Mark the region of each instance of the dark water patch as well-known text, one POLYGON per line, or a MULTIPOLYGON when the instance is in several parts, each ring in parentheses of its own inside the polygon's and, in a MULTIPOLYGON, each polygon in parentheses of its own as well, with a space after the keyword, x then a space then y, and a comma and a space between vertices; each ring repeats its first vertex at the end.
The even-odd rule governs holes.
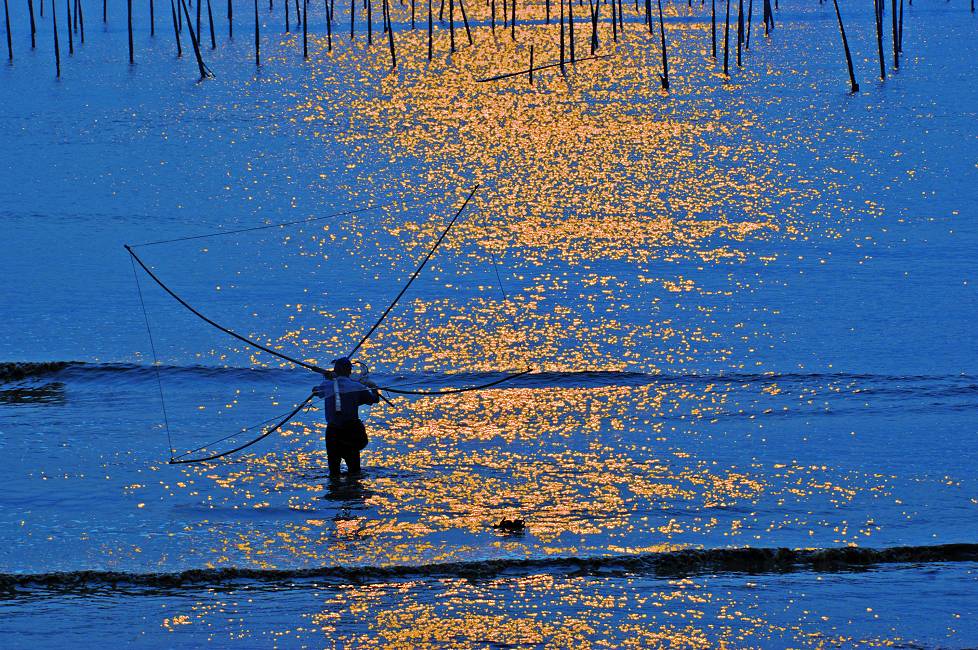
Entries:
POLYGON ((7 405, 32 404, 63 404, 65 400, 64 384, 60 382, 54 382, 38 387, 18 387, 0 390, 0 404, 7 405))
MULTIPOLYGON (((831 387, 844 392, 866 396, 964 397, 978 395, 978 376, 965 374, 933 375, 896 375, 853 373, 750 373, 728 372, 702 373, 671 373, 596 370, 592 371, 555 371, 533 372, 500 384, 493 388, 592 388, 617 386, 678 385, 700 385, 719 384, 728 386, 761 387, 777 386, 784 390, 831 387)), ((0 384, 55 378, 61 382, 155 381, 157 368, 150 365, 127 363, 94 363, 78 361, 51 361, 47 362, 0 362, 0 384)), ((159 365, 158 369, 164 379, 218 379, 224 383, 295 379, 299 375, 291 368, 275 368, 192 365, 159 365)), ((383 387, 421 390, 481 384, 505 378, 508 372, 416 373, 386 374, 377 370, 372 377, 383 387)))
POLYGON ((0 362, 0 383, 7 383, 32 378, 48 376, 59 372, 73 365, 82 365, 82 362, 64 361, 52 361, 48 362, 0 362))
POLYGON ((688 550, 630 555, 520 559, 501 559, 417 565, 367 566, 339 566, 299 569, 211 568, 162 573, 145 573, 102 571, 80 571, 25 574, 0 574, 0 592, 9 598, 50 592, 73 593, 95 590, 144 588, 153 590, 194 589, 202 587, 223 587, 236 583, 249 582, 282 585, 310 581, 341 584, 436 578, 490 579, 543 573, 557 575, 597 575, 642 574, 669 578, 721 573, 769 574, 802 571, 829 572, 858 571, 885 564, 918 564, 978 561, 978 544, 948 544, 929 546, 909 546, 878 549, 851 547, 818 549, 750 548, 688 550))
MULTIPOLYGON (((49 362, 0 362, 0 384, 54 377, 64 381, 76 380, 81 381, 112 381, 116 379, 132 380, 137 379, 155 380, 157 368, 148 365, 127 363, 93 363, 78 361, 53 361, 49 362)), ((177 376, 206 378, 219 377, 224 381, 255 379, 259 377, 266 378, 270 376, 292 374, 290 370, 274 368, 219 367, 198 365, 160 365, 158 368, 162 376, 177 376)))

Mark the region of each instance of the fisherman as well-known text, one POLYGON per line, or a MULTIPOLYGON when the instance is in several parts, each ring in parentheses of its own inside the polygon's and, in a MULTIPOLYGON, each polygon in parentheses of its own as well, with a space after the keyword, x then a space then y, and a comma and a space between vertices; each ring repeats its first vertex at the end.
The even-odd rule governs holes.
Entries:
POLYGON ((358 406, 377 404, 381 399, 375 384, 364 376, 358 381, 351 378, 352 364, 349 358, 344 357, 334 360, 332 372, 324 374, 323 382, 313 389, 315 396, 324 398, 327 423, 325 438, 330 477, 339 477, 342 460, 346 462, 349 476, 360 474, 360 451, 369 443, 363 422, 359 419, 358 406))

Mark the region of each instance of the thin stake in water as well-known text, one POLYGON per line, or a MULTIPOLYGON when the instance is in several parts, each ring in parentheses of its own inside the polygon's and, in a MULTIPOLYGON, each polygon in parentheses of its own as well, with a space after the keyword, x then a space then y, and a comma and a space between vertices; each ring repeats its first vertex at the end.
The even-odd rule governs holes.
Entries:
POLYGON ((738 0, 737 32, 737 66, 742 67, 742 45, 744 38, 744 11, 743 0, 738 0))
POLYGON ((459 0, 459 5, 463 20, 463 22, 466 32, 469 45, 473 45, 474 42, 472 36, 467 18, 467 15, 464 4, 464 0, 459 0))
POLYGON ((174 0, 170 0, 171 8, 171 14, 174 32, 177 48, 177 58, 182 58, 182 48, 179 28, 176 10, 174 4, 174 0))
POLYGON ((896 0, 891 0, 892 39, 894 67, 899 70, 899 37, 897 19, 897 7, 896 0))
MULTIPOLYGON (((132 18, 132 0, 127 0, 127 18, 128 40, 129 61, 130 65, 134 64, 134 46, 133 41, 132 18)), ((189 22, 189 16, 188 18, 188 24, 189 22)))
POLYGON ((65 0, 66 8, 66 17, 67 31, 69 35, 69 56, 74 54, 71 9, 70 4, 70 0, 65 0))
POLYGON ((880 76, 881 80, 885 80, 886 76, 882 32, 882 14, 883 0, 874 0, 875 19, 877 40, 880 69, 880 76))
POLYGON ((33 0, 28 0, 28 4, 30 21, 31 49, 36 49, 36 27, 34 11, 33 0))
POLYGON ((716 25, 716 17, 715 4, 716 0, 711 0, 711 32, 712 56, 715 60, 717 57, 717 48, 716 25))
POLYGON ((852 59, 840 11, 838 4, 838 0, 833 0, 838 21, 846 59, 851 86, 851 92, 855 93, 859 91, 859 86, 855 79, 852 59))
POLYGON ((215 29, 214 26, 213 14, 211 4, 211 0, 207 0, 207 9, 209 29, 211 44, 211 48, 212 50, 216 49, 215 29))
POLYGON ((384 0, 383 8, 389 27, 387 31, 390 52, 392 64, 392 70, 397 67, 393 34, 393 28, 389 25, 390 17, 388 0, 384 0))
POLYGON ((192 44, 201 77, 198 81, 202 81, 212 75, 204 63, 200 52, 198 39, 192 25, 191 18, 184 0, 179 0, 185 17, 188 30, 190 34, 192 44))
POLYGON ((53 29, 53 36, 56 64, 56 77, 60 78, 61 69, 60 66, 60 49, 58 35, 56 13, 56 2, 52 0, 51 8, 53 29))
POLYGON ((568 0, 568 17, 569 39, 569 51, 571 64, 575 64, 575 38, 574 25, 573 4, 573 0, 568 0))
POLYGON ((660 82, 663 90, 669 90, 668 68, 667 49, 664 28, 664 24, 662 6, 662 0, 658 0, 658 6, 661 44, 662 56, 662 64, 663 72, 660 76, 660 82))
POLYGON ((730 72, 727 66, 727 62, 729 61, 730 39, 730 0, 727 0, 727 18, 723 30, 723 74, 730 76, 730 72))
POLYGON ((10 25, 8 2, 8 0, 4 0, 5 15, 6 27, 6 37, 8 48, 8 57, 11 62, 13 60, 12 39, 10 25))

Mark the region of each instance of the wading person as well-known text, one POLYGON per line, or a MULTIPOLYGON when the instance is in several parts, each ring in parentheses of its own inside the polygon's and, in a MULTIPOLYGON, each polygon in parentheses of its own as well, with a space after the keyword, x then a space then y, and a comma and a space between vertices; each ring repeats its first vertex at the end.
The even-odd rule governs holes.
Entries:
POLYGON ((359 417, 358 406, 377 404, 380 399, 379 392, 369 380, 357 381, 351 378, 352 364, 348 358, 341 358, 334 361, 333 373, 325 375, 322 383, 314 389, 314 395, 324 398, 327 423, 325 438, 330 477, 340 476, 341 461, 345 461, 350 475, 360 474, 360 452, 367 444, 368 440, 364 425, 359 417))

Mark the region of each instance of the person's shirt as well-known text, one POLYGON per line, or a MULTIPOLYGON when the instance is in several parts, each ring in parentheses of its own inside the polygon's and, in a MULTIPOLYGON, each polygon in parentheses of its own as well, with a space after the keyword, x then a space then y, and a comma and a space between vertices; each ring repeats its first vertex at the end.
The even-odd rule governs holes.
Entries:
POLYGON ((380 399, 377 390, 371 389, 349 377, 340 376, 333 378, 324 378, 323 382, 313 390, 316 395, 324 398, 327 424, 335 425, 348 423, 359 419, 358 407, 362 405, 370 405, 378 403, 380 399), (337 387, 339 391, 339 400, 337 400, 337 387))

